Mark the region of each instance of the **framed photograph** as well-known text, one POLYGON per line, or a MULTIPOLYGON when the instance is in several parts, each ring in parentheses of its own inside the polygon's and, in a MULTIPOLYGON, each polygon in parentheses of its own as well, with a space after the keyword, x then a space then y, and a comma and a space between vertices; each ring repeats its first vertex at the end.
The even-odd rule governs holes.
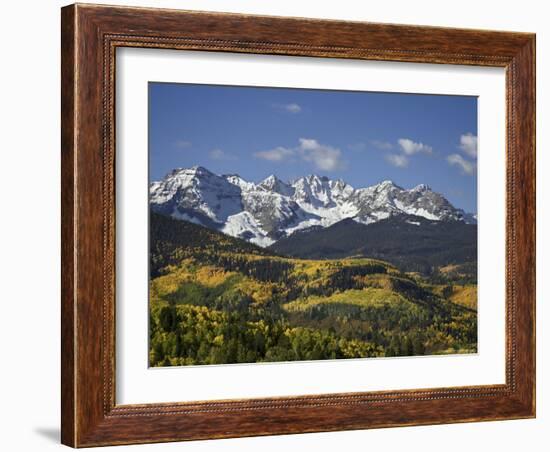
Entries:
POLYGON ((62 443, 78 447, 524 418, 535 417, 535 38, 533 34, 75 4, 62 9, 62 443))

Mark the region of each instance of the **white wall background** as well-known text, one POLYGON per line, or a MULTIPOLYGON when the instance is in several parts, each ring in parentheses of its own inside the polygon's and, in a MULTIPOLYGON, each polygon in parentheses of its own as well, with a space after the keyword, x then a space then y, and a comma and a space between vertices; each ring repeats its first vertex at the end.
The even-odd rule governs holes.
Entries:
MULTIPOLYGON (((2 5, 0 95, 1 150, 0 185, 4 194, 0 227, 1 322, 0 425, 0 448, 9 451, 44 451, 62 449, 59 444, 60 290, 60 232, 59 85, 59 30, 61 1, 28 0, 7 2, 2 5)), ((513 1, 503 0, 480 1, 464 0, 454 2, 391 0, 383 2, 279 0, 270 2, 258 0, 147 0, 112 0, 118 4, 250 13, 523 31, 537 32, 538 223, 538 304, 537 308, 538 354, 538 416, 536 420, 514 421, 317 434, 121 447, 114 450, 201 451, 359 450, 456 451, 492 449, 501 452, 521 450, 538 451, 548 450, 542 439, 550 429, 550 398, 548 370, 550 337, 546 331, 550 311, 542 296, 550 291, 546 253, 550 252, 548 200, 550 193, 550 178, 543 178, 550 163, 549 153, 542 151, 550 146, 550 132, 542 124, 550 124, 550 33, 545 2, 534 0, 513 1)))

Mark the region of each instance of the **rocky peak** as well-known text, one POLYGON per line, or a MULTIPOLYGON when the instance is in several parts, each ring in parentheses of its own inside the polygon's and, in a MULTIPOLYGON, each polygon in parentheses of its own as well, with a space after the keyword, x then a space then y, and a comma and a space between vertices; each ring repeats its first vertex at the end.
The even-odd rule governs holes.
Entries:
POLYGON ((277 176, 271 175, 259 183, 259 186, 263 188, 268 191, 272 191, 273 192, 278 193, 284 196, 292 196, 294 192, 293 187, 280 180, 277 176))
POLYGON ((419 184, 410 190, 410 191, 417 192, 422 192, 431 191, 431 189, 428 185, 424 184, 419 184))
POLYGON ((250 241, 265 246, 294 232, 314 227, 327 227, 345 219, 366 224, 377 222, 396 215, 413 215, 435 221, 451 221, 476 222, 475 216, 456 208, 442 195, 433 191, 424 183, 410 189, 403 189, 389 179, 368 187, 355 189, 341 179, 336 180, 314 174, 302 177, 288 184, 273 174, 258 183, 248 181, 236 174, 219 176, 200 166, 190 168, 179 168, 174 170, 163 179, 150 184, 150 201, 152 209, 172 217, 195 222, 250 241))

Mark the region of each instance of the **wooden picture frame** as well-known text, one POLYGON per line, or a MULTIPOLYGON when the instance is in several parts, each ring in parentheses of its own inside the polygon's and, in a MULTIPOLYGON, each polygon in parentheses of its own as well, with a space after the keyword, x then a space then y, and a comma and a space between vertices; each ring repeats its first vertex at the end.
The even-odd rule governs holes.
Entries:
POLYGON ((75 447, 188 440, 492 420, 530 418, 535 416, 535 38, 534 34, 350 22, 75 4, 62 8, 62 381, 62 443, 75 447), (135 405, 115 405, 115 133, 115 51, 119 46, 337 58, 502 67, 506 69, 506 383, 501 385, 318 395, 312 396, 135 405))

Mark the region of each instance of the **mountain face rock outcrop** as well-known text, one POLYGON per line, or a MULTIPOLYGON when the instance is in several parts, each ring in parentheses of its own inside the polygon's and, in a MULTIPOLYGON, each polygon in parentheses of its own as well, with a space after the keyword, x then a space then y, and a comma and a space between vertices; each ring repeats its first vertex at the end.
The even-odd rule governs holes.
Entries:
POLYGON ((150 184, 150 204, 152 211, 205 226, 265 247, 298 231, 317 227, 326 228, 345 219, 349 219, 364 224, 371 224, 396 215, 411 215, 437 221, 458 221, 466 223, 476 223, 476 216, 455 207, 442 195, 433 191, 426 185, 422 184, 410 189, 401 188, 388 180, 366 188, 354 188, 341 179, 335 180, 323 176, 309 175, 287 183, 272 175, 258 183, 250 182, 237 175, 217 175, 203 167, 196 167, 175 169, 161 180, 150 184))

